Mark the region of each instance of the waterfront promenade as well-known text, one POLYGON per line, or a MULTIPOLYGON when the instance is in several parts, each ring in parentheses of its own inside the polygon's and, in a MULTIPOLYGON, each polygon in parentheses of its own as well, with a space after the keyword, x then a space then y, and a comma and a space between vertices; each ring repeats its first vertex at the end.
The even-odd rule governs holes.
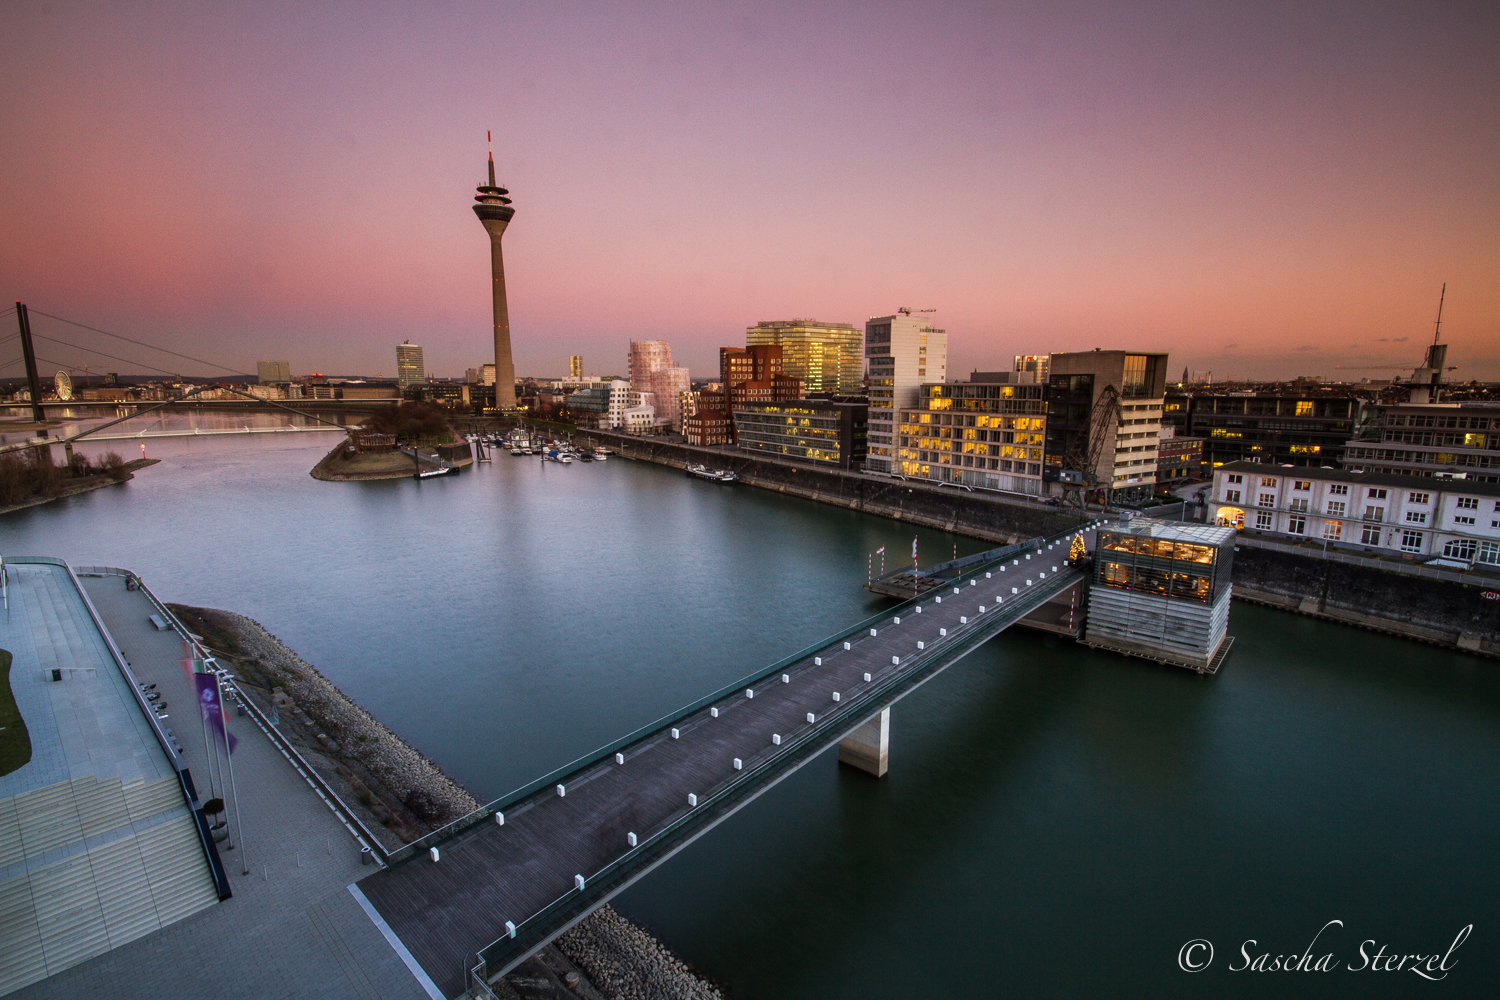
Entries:
MULTIPOLYGON (((206 997, 250 1000, 289 997, 348 998, 352 1000, 419 1000, 430 996, 352 898, 346 887, 369 869, 360 865, 360 845, 249 716, 239 718, 230 712, 229 729, 239 740, 233 763, 242 816, 229 815, 234 850, 219 847, 234 895, 177 923, 24 988, 16 997, 97 998, 206 997)), ((142 684, 155 684, 168 704, 166 726, 173 729, 202 797, 225 792, 211 773, 191 679, 182 666, 184 646, 176 631, 158 631, 148 618, 158 609, 143 592, 128 590, 121 576, 82 578, 92 603, 142 684)))
MULTIPOLYGON (((616 893, 920 685, 1077 581, 1080 572, 1065 565, 1066 545, 1059 541, 979 564, 940 593, 929 593, 798 654, 481 810, 481 814, 418 842, 422 852, 360 881, 358 889, 444 994, 453 995, 466 986, 458 972, 479 952, 489 978, 504 972, 616 893), (436 861, 424 852, 436 847, 436 861)), ((899 722, 893 727, 892 756, 900 758, 899 722)))

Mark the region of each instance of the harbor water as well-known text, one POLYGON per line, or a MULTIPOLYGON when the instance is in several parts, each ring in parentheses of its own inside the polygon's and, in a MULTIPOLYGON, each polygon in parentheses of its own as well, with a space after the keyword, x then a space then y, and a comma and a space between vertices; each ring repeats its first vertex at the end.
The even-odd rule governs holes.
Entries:
MULTIPOLYGON (((615 904, 736 998, 824 998, 1017 996, 1494 996, 1500 976, 1500 663, 1276 611, 1237 604, 1230 618, 1235 651, 1215 678, 1123 658, 1022 629, 1006 633, 894 706, 889 775, 879 781, 821 756, 620 895, 615 904), (1312 959, 1333 954, 1332 971, 1257 972, 1256 959, 1301 955, 1324 925, 1312 959), (1472 924, 1436 983, 1378 956, 1441 955, 1472 924)), ((985 544, 747 487, 691 480, 682 471, 619 459, 566 466, 494 451, 494 461, 439 480, 329 484, 308 476, 331 436, 271 435, 151 439, 147 453, 163 460, 127 483, 0 517, 0 551, 134 568, 163 599, 233 610, 255 618, 484 801, 489 800, 886 605, 861 590, 871 553, 884 544, 889 567, 908 560, 914 535, 926 563, 981 550, 985 544)), ((139 457, 135 442, 110 443, 127 458, 139 457)))

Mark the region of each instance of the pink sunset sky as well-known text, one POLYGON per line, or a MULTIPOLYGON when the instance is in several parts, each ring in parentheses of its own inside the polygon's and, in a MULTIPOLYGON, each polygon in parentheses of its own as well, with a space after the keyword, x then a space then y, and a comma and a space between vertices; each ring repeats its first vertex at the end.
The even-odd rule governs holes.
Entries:
MULTIPOLYGON (((802 317, 857 323, 902 306, 933 309, 950 336, 950 377, 1007 365, 1012 354, 1107 347, 1170 352, 1172 367, 1249 377, 1338 376, 1335 365, 1416 364, 1430 338, 1441 284, 1448 286, 1443 326, 1455 379, 1500 379, 1500 6, 1476 4, 482 4, 19 4, 6 5, 0 155, 0 274, 6 295, 39 309, 253 373, 256 359, 290 358, 293 372, 394 374, 394 345, 406 338, 423 345, 430 374, 455 376, 489 358, 488 240, 469 207, 484 173, 486 129, 494 130, 496 167, 518 210, 504 241, 517 373, 561 375, 575 352, 591 373, 624 372, 628 339, 665 338, 696 377, 715 373, 719 345, 738 344, 756 320, 802 317)), ((188 374, 215 373, 118 343, 107 350, 188 374)), ((37 332, 69 330, 39 317, 37 332)))

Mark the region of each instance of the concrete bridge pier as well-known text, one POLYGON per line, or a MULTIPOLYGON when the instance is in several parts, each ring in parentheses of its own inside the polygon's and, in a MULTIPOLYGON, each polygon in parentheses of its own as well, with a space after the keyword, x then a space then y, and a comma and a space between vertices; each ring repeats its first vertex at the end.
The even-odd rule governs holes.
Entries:
POLYGON ((838 759, 840 763, 846 764, 882 778, 888 770, 888 757, 890 708, 886 707, 838 743, 838 759))

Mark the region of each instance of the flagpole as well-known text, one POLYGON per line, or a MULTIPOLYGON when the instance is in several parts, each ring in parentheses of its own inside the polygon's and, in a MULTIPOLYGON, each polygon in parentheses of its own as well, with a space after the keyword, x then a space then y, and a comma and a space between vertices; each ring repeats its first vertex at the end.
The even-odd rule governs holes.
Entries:
MULTIPOLYGON (((236 822, 241 838, 242 875, 249 872, 247 855, 243 833, 243 822, 238 800, 232 761, 232 750, 228 744, 228 723, 222 699, 222 688, 220 694, 219 700, 221 715, 224 719, 226 756, 228 762, 231 790, 231 795, 236 818, 236 822)), ((217 689, 219 681, 215 674, 215 684, 217 689)))
MULTIPOLYGON (((195 680, 194 689, 198 704, 205 747, 206 763, 210 780, 210 798, 218 797, 214 786, 215 774, 213 765, 214 759, 214 751, 210 745, 207 733, 207 714, 203 706, 201 697, 195 680)), ((196 657, 191 657, 191 646, 189 652, 189 659, 193 663, 195 675, 201 672, 196 669, 199 663, 196 657)))

